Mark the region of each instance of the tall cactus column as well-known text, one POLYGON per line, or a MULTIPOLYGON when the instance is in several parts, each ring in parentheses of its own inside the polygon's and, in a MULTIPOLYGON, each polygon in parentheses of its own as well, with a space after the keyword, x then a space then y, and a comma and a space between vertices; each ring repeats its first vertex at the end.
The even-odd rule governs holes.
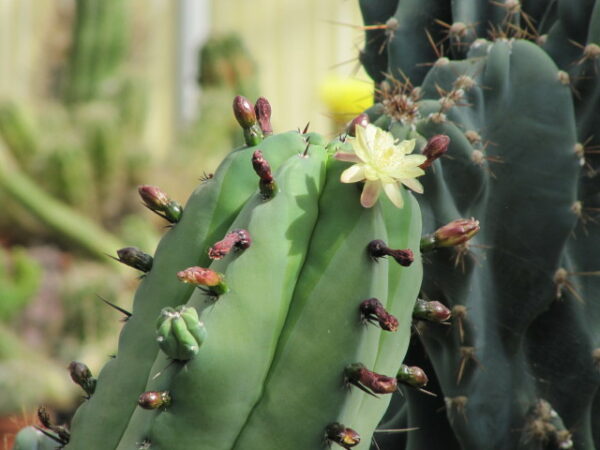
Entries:
MULTIPOLYGON (((426 9, 410 1, 391 1, 375 7, 372 2, 360 2, 367 25, 386 24, 366 34, 385 43, 377 51, 368 43, 362 58, 372 76, 380 81, 378 92, 380 103, 367 111, 373 121, 399 138, 445 134, 452 140, 446 157, 441 158, 424 178, 425 194, 419 198, 427 233, 458 217, 477 217, 482 231, 469 243, 454 249, 439 249, 425 255, 425 277, 421 295, 441 301, 453 311, 452 327, 419 322, 419 335, 440 386, 443 401, 433 403, 414 392, 408 392, 407 415, 398 424, 420 427, 405 436, 405 448, 512 448, 535 449, 550 446, 587 449, 599 444, 592 424, 597 423, 598 351, 598 262, 593 256, 598 233, 595 219, 597 189, 594 132, 598 125, 597 67, 595 26, 600 10, 585 2, 559 2, 544 7, 512 1, 488 3, 431 1, 426 9), (451 436, 430 432, 431 417, 443 409, 451 436), (385 10, 394 12, 386 18, 378 14, 385 10), (490 42, 476 37, 491 36, 490 42)), ((407 362, 423 360, 416 345, 407 356, 407 362)), ((381 448, 400 448, 381 437, 381 448)))

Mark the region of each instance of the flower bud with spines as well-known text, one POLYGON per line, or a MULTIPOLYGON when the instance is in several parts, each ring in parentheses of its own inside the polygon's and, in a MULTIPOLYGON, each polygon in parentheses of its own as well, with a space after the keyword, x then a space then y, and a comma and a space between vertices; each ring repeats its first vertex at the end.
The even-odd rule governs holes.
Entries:
POLYGON ((226 235, 222 240, 216 243, 209 249, 208 254, 209 258, 216 260, 222 259, 233 250, 245 250, 250 246, 252 241, 248 231, 239 228, 238 230, 234 230, 226 235))
POLYGON ((454 247, 465 243, 480 231, 479 221, 472 218, 470 219, 457 219, 437 229, 434 233, 424 236, 421 241, 420 247, 422 252, 425 252, 444 247, 454 247))
POLYGON ((148 272, 151 270, 153 262, 153 257, 135 247, 126 247, 121 249, 117 250, 117 261, 134 268, 139 270, 143 272, 148 272))
POLYGON ((96 387, 97 379, 93 377, 91 372, 89 368, 84 364, 80 362, 74 361, 69 364, 68 368, 70 375, 73 381, 81 387, 89 397, 94 393, 96 387))
POLYGON ((359 444, 361 440, 360 436, 355 430, 346 427, 342 424, 338 423, 332 423, 326 427, 326 431, 325 436, 326 441, 335 443, 339 445, 343 448, 347 450, 359 444))
POLYGON ((186 283, 193 284, 199 287, 206 287, 205 291, 211 295, 219 296, 227 292, 228 288, 225 283, 223 275, 210 269, 196 266, 193 266, 177 273, 177 277, 183 282, 186 283))
POLYGON ((155 186, 146 185, 138 186, 138 191, 146 207, 160 216, 172 223, 176 223, 180 220, 183 210, 183 208, 176 202, 172 200, 159 188, 155 186))
POLYGON ((421 299, 417 299, 413 311, 413 318, 419 320, 424 320, 436 323, 446 323, 451 318, 452 314, 450 310, 444 305, 438 301, 428 301, 421 299))
POLYGON ((398 327, 398 320, 393 315, 389 314, 378 299, 373 298, 362 301, 359 308, 362 319, 374 324, 377 323, 383 330, 393 332, 397 331, 398 327))
POLYGON ((257 150, 253 154, 252 163, 254 170, 260 178, 259 187, 262 197, 266 199, 270 199, 274 197, 276 192, 276 186, 269 163, 265 160, 261 151, 257 150))
POLYGON ((148 391, 141 394, 138 399, 138 405, 144 409, 153 410, 160 409, 164 409, 171 405, 172 401, 171 394, 167 391, 148 391))
POLYGON ((346 382, 355 386, 367 393, 374 396, 377 394, 389 394, 395 392, 397 388, 397 382, 396 378, 379 374, 367 369, 362 363, 355 363, 346 367, 344 371, 344 375, 346 382))
POLYGON ((399 265, 406 267, 411 265, 414 259, 413 251, 409 249, 390 249, 383 240, 372 240, 367 247, 367 251, 370 257, 375 260, 385 256, 391 256, 399 265))

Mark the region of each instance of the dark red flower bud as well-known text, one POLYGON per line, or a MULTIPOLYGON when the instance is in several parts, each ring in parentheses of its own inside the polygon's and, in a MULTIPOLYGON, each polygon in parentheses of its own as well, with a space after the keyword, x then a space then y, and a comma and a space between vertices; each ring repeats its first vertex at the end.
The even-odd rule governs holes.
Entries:
POLYGON ((379 300, 375 298, 371 298, 363 301, 360 305, 359 309, 363 320, 367 321, 374 324, 378 323, 382 330, 394 332, 398 330, 398 320, 392 315, 387 312, 379 300))
POLYGON ((221 259, 235 249, 238 250, 243 250, 248 248, 251 244, 251 239, 247 230, 239 229, 240 230, 235 230, 227 234, 224 239, 214 244, 208 251, 209 258, 216 260, 221 259))
POLYGON ((326 427, 325 439, 330 442, 333 442, 339 445, 343 448, 347 450, 359 444, 361 440, 359 434, 351 428, 348 428, 343 425, 339 423, 332 423, 326 427))
POLYGON ((378 374, 369 370, 362 363, 355 363, 346 367, 344 374, 347 383, 352 384, 370 395, 381 394, 389 394, 395 392, 397 388, 397 382, 396 378, 378 374))
POLYGON ((395 259, 397 263, 403 266, 410 266, 414 260, 414 256, 412 250, 408 249, 400 249, 394 250, 387 247, 384 241, 380 240, 374 240, 369 243, 367 247, 367 251, 370 257, 376 260, 377 259, 386 256, 390 256, 395 259))
POLYGON ((263 97, 257 99, 255 106, 255 111, 259 126, 262 131, 264 136, 270 135, 273 133, 272 126, 270 121, 271 115, 271 106, 267 99, 263 97))
POLYGON ((425 320, 437 323, 443 323, 450 319, 452 315, 451 311, 444 305, 438 301, 428 301, 421 299, 417 299, 413 312, 413 318, 419 320, 425 320))
POLYGON ((257 150, 253 153, 252 162, 253 167, 260 179, 259 184, 259 188, 262 196, 266 199, 270 199, 275 195, 276 189, 275 181, 274 181, 269 163, 264 158, 260 150, 257 150))
POLYGON ((138 400, 138 404, 141 408, 152 410, 156 409, 165 408, 171 404, 172 400, 169 391, 149 391, 141 394, 138 400))
POLYGON ((233 111, 236 119, 242 128, 249 128, 256 124, 257 122, 254 106, 252 104, 248 99, 242 96, 235 96, 233 103, 233 111))
POLYGON ((356 137, 356 126, 366 127, 370 122, 369 116, 365 113, 361 113, 352 120, 348 125, 346 131, 349 136, 356 137))
POLYGON ((422 154, 426 156, 427 160, 422 164, 419 167, 424 170, 430 167, 433 163, 436 160, 442 156, 447 152, 450 141, 450 139, 447 135, 443 135, 439 134, 441 135, 436 135, 430 138, 425 146, 422 151, 422 154))

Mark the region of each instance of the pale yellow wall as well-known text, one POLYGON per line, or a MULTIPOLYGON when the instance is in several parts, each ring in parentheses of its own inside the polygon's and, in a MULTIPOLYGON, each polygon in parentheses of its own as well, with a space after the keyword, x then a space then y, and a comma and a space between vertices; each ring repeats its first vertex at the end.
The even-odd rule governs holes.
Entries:
MULTIPOLYGON (((344 76, 350 76, 356 71, 358 50, 362 45, 363 33, 356 28, 332 23, 339 22, 358 26, 362 23, 357 0, 212 0, 212 24, 214 32, 238 31, 242 36, 259 65, 261 80, 261 93, 271 101, 274 115, 273 122, 278 131, 304 126, 310 120, 312 130, 328 133, 330 129, 327 109, 319 99, 319 86, 329 72, 334 71, 344 76), (355 61, 333 68, 339 63, 353 59, 355 61)), ((361 79, 368 80, 361 70, 356 76, 361 79)))

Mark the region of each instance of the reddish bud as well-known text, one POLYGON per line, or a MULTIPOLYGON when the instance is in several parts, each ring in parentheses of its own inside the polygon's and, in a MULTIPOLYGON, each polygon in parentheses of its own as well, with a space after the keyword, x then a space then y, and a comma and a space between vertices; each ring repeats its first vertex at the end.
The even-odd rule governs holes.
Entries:
POLYGON ((419 167, 424 170, 430 167, 434 161, 442 156, 447 152, 450 141, 450 139, 447 135, 443 135, 439 134, 441 135, 436 135, 430 138, 425 146, 422 151, 422 154, 426 156, 427 160, 422 164, 419 167))
POLYGON ((228 291, 226 284, 225 285, 223 275, 210 269, 194 266, 177 273, 177 276, 182 282, 196 285, 208 287, 208 293, 218 296, 228 291))
POLYGON ((359 309, 363 320, 367 321, 374 324, 378 323, 382 330, 394 332, 398 330, 398 320, 392 315, 387 312, 379 300, 375 298, 371 298, 363 301, 360 305, 359 309))
POLYGON ((177 203, 172 200, 158 187, 147 185, 138 186, 138 191, 146 207, 172 223, 178 222, 181 217, 182 211, 182 207, 177 203))
POLYGON ((276 190, 276 186, 274 181, 269 163, 264 158, 260 150, 256 150, 253 154, 252 163, 254 169, 260 179, 259 184, 261 195, 266 199, 272 198, 275 194, 276 190))
POLYGON ((413 318, 419 320, 425 320, 436 323, 443 323, 450 319, 452 315, 451 311, 444 305, 438 301, 428 301, 420 299, 417 299, 413 312, 413 318))
POLYGON ((267 136, 273 134, 272 126, 270 121, 271 115, 271 106, 267 99, 263 97, 258 98, 254 107, 259 126, 262 131, 264 136, 267 136))
POLYGON ((384 241, 380 240, 374 240, 369 243, 367 247, 367 251, 370 257, 375 260, 382 257, 387 256, 391 256, 399 264, 406 267, 411 265, 414 259, 413 252, 409 249, 400 249, 394 250, 387 247, 384 241))
POLYGON ((235 96, 233 103, 233 111, 236 119, 242 128, 246 129, 251 127, 257 123, 255 111, 253 106, 251 102, 246 98, 242 96, 235 96))
POLYGON ((347 134, 355 138, 356 132, 356 126, 366 127, 370 122, 369 116, 365 113, 361 113, 352 120, 348 125, 346 129, 347 134))
POLYGON ((214 244, 208 251, 209 258, 216 260, 221 259, 228 254, 234 249, 239 250, 247 249, 251 244, 251 239, 248 231, 241 229, 235 230, 227 234, 224 239, 214 244))
POLYGON ((417 388, 422 388, 428 384, 428 378, 425 373, 420 367, 414 366, 409 366, 402 364, 400 368, 396 378, 398 382, 404 384, 417 388))
POLYGON ((439 228, 432 234, 424 236, 421 240, 421 252, 431 251, 436 248, 457 246, 463 244, 472 238, 480 230, 479 221, 472 218, 470 219, 457 219, 439 228))
POLYGON ((357 432, 350 428, 348 428, 343 425, 339 423, 332 423, 326 427, 325 439, 330 442, 333 442, 339 445, 343 448, 347 450, 359 444, 361 440, 360 436, 357 432))
POLYGON ((395 392, 397 388, 397 382, 396 378, 378 374, 369 370, 362 363, 355 363, 346 367, 344 374, 347 383, 352 384, 370 395, 379 394, 387 394, 395 392))
POLYGON ((169 391, 149 391, 141 394, 138 399, 138 405, 144 409, 153 410, 167 407, 171 404, 172 400, 169 391))

